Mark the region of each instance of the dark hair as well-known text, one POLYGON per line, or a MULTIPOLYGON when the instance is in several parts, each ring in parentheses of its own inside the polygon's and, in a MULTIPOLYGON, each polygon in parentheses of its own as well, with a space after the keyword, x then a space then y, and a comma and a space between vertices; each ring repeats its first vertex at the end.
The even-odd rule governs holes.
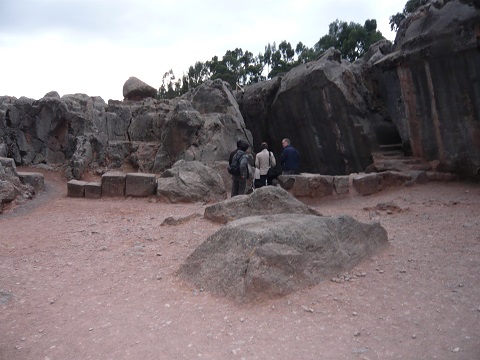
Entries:
POLYGON ((268 149, 268 144, 266 142, 262 142, 261 144, 261 148, 264 149, 268 149))
POLYGON ((238 140, 237 143, 237 149, 240 149, 240 147, 244 141, 242 140, 238 140))
POLYGON ((249 148, 249 144, 246 142, 242 140, 239 140, 240 144, 238 146, 239 149, 243 151, 245 151, 249 148))

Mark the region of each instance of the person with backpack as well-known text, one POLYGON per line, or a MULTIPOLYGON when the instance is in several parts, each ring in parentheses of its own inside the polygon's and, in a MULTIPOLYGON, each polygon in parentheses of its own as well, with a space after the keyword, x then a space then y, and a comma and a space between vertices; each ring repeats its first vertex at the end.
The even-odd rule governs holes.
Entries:
POLYGON ((245 194, 247 182, 249 176, 248 167, 248 154, 246 153, 250 145, 244 141, 240 140, 237 144, 237 149, 231 158, 229 162, 228 172, 232 175, 232 185, 231 196, 241 195, 245 194))

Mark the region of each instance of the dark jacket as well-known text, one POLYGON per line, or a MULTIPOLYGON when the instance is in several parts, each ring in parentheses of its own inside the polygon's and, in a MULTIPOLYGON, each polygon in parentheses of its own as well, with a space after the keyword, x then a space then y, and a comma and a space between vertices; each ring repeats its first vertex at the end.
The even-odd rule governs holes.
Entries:
POLYGON ((247 179, 249 177, 248 168, 248 155, 244 151, 239 149, 240 150, 237 150, 232 159, 231 163, 237 162, 239 158, 240 160, 240 175, 243 179, 247 179))
POLYGON ((283 150, 280 161, 282 165, 283 169, 283 171, 297 171, 299 167, 300 163, 300 157, 298 152, 293 146, 289 145, 283 149, 283 150))

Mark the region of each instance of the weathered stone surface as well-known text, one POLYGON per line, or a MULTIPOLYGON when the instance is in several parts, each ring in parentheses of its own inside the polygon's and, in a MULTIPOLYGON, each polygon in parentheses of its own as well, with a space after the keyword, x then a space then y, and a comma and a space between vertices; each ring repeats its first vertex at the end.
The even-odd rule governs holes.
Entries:
POLYGON ((424 184, 428 182, 428 178, 427 173, 426 171, 421 171, 414 170, 410 171, 408 175, 409 175, 410 179, 405 185, 410 186, 417 184, 424 184))
POLYGON ((19 174, 17 171, 15 163, 12 158, 0 158, 0 181, 2 182, 0 185, 0 202, 10 202, 14 200, 18 196, 22 199, 31 199, 35 192, 34 188, 29 184, 25 184, 20 181, 19 174))
POLYGON ((260 142, 267 138, 273 152, 278 155, 281 153, 281 139, 287 136, 292 140, 292 144, 301 152, 301 172, 318 173, 326 175, 342 175, 362 171, 371 163, 371 152, 376 146, 378 141, 375 131, 378 126, 394 127, 375 111, 371 111, 375 99, 371 95, 368 81, 362 78, 365 62, 352 64, 341 60, 338 51, 330 49, 317 61, 298 66, 280 78, 276 78, 261 84, 246 87, 245 92, 236 96, 247 126, 251 130, 258 148, 260 142))
POLYGON ((412 172, 405 173, 396 171, 386 171, 380 173, 358 174, 352 176, 352 183, 353 187, 356 191, 362 195, 370 195, 378 192, 384 189, 390 187, 401 186, 412 183, 412 172))
POLYGON ((480 164, 480 125, 478 114, 480 106, 480 82, 476 80, 478 75, 480 32, 480 12, 473 6, 469 6, 460 1, 449 1, 439 9, 428 5, 410 16, 402 22, 395 41, 395 51, 375 64, 380 86, 379 94, 383 99, 389 114, 400 134, 404 149, 414 156, 430 160, 439 160, 438 170, 455 172, 466 178, 480 178, 478 171, 480 164))
POLYGON ((232 298, 239 302, 284 295, 303 288, 314 285, 333 275, 350 269, 388 244, 387 231, 378 224, 361 224, 349 216, 329 217, 295 214, 279 214, 277 215, 248 217, 231 222, 211 236, 192 253, 181 267, 179 273, 181 277, 193 283, 196 287, 204 289, 216 294, 232 298))
POLYGON ((85 193, 85 185, 88 183, 84 181, 74 180, 69 180, 67 184, 67 196, 74 197, 84 197, 85 193))
POLYGON ((226 160, 240 138, 252 143, 252 137, 245 125, 237 104, 227 83, 218 80, 208 81, 183 97, 171 100, 159 100, 148 98, 138 101, 109 101, 108 105, 100 98, 82 94, 66 95, 61 98, 52 93, 39 100, 23 98, 0 97, 0 153, 13 158, 16 164, 27 165, 44 163, 48 165, 66 166, 66 178, 82 179, 86 171, 98 168, 118 169, 127 163, 142 172, 159 173, 170 167, 179 160, 195 160, 207 163, 226 160))
POLYGON ((16 167, 16 163, 15 165, 14 159, 10 158, 6 158, 0 157, 0 165, 2 166, 3 170, 3 171, 6 175, 11 176, 18 177, 18 173, 16 167))
POLYGON ((281 186, 287 189, 290 193, 296 197, 302 197, 321 198, 333 194, 333 182, 334 178, 332 176, 328 176, 313 174, 303 173, 299 175, 282 175, 277 178, 281 186))
POLYGON ((44 177, 42 173, 32 172, 18 172, 18 176, 20 180, 23 184, 26 184, 32 186, 35 191, 35 193, 38 193, 45 190, 44 177))
POLYGON ((91 198, 96 199, 101 198, 102 194, 102 186, 101 182, 87 182, 85 185, 85 198, 91 198))
POLYGON ((147 197, 155 194, 156 190, 156 178, 155 174, 133 173, 126 173, 126 196, 143 197, 147 197))
POLYGON ((223 223, 246 217, 258 215, 268 215, 286 213, 292 213, 314 215, 320 215, 317 211, 307 206, 295 198, 285 190, 281 188, 273 186, 266 186, 255 190, 252 194, 236 196, 215 204, 205 207, 204 217, 214 222, 223 223))
POLYGON ((348 176, 335 176, 334 179, 334 188, 337 195, 341 195, 350 193, 349 192, 350 186, 350 177, 348 176))
POLYGON ((0 203, 5 203, 12 202, 16 197, 16 191, 14 186, 11 182, 4 180, 0 180, 0 203))
POLYGON ((101 183, 102 187, 102 196, 109 197, 123 197, 125 194, 126 180, 126 174, 119 172, 115 172, 111 171, 113 172, 108 172, 102 175, 101 183))
POLYGON ((355 190, 362 195, 370 195, 379 192, 381 189, 381 183, 382 177, 377 173, 373 173, 369 174, 364 174, 353 176, 352 185, 355 190))
POLYGON ((157 194, 158 198, 174 203, 181 202, 195 202, 199 201, 208 202, 212 202, 225 199, 227 195, 223 181, 221 176, 212 168, 198 161, 188 161, 180 160, 172 166, 172 168, 165 171, 157 181, 157 194))
POLYGON ((153 87, 147 84, 139 79, 135 77, 130 77, 125 83, 123 87, 123 95, 125 100, 130 100, 139 101, 149 97, 154 98, 157 96, 157 90, 153 87))

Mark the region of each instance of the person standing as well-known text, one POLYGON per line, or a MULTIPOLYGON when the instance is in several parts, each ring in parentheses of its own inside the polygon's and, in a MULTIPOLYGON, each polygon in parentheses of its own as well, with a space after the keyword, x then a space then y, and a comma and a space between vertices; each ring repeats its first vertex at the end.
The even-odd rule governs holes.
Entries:
POLYGON ((281 157, 281 163, 283 168, 282 175, 291 175, 297 173, 300 163, 300 156, 297 150, 290 144, 290 139, 286 138, 282 140, 282 145, 283 149, 281 157))
POLYGON ((276 166, 276 160, 274 156, 268 149, 268 145, 266 142, 262 142, 261 145, 262 151, 257 154, 255 160, 255 168, 259 169, 260 175, 260 183, 261 183, 260 187, 267 185, 272 185, 272 179, 267 177, 268 170, 272 167, 276 166))
POLYGON ((233 166, 239 166, 239 175, 232 175, 232 185, 231 196, 241 195, 245 194, 246 186, 249 173, 248 168, 248 154, 246 153, 250 145, 244 141, 240 141, 236 144, 238 148, 232 157, 230 164, 233 166))

